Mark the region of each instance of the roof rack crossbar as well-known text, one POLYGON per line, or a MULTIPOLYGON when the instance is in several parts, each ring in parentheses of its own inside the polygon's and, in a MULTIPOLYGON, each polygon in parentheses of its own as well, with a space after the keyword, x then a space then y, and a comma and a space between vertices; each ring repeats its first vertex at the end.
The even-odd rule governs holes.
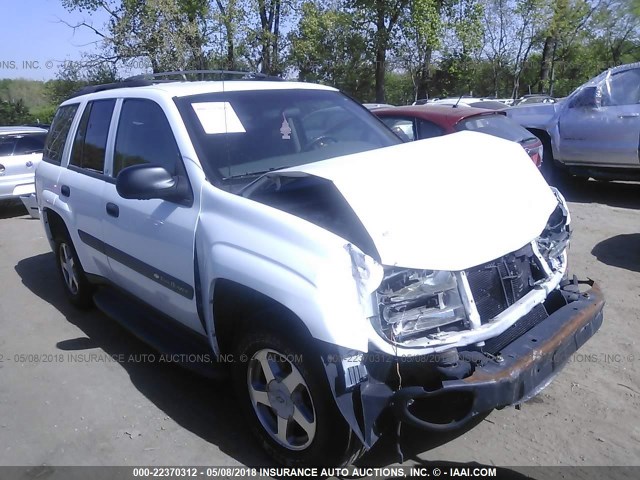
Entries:
POLYGON ((160 83, 166 83, 178 81, 189 81, 187 75, 200 75, 199 80, 204 80, 205 75, 217 75, 221 77, 215 80, 224 80, 223 76, 236 77, 235 80, 254 80, 277 81, 284 81, 282 77, 271 76, 261 73, 226 70, 187 70, 183 71, 178 71, 142 74, 130 77, 123 80, 112 83, 86 86, 71 94, 68 98, 72 98, 86 94, 121 88, 149 86, 160 83), (171 79, 171 77, 181 76, 181 80, 171 79))
POLYGON ((198 76, 200 80, 204 80, 206 76, 233 77, 239 77, 243 80, 267 80, 278 81, 283 79, 280 77, 267 75, 262 73, 230 70, 218 69, 214 70, 192 70, 176 71, 153 73, 147 73, 129 77, 124 81, 135 80, 145 80, 149 81, 158 80, 169 80, 169 77, 174 77, 179 76, 184 81, 189 81, 188 76, 198 76))

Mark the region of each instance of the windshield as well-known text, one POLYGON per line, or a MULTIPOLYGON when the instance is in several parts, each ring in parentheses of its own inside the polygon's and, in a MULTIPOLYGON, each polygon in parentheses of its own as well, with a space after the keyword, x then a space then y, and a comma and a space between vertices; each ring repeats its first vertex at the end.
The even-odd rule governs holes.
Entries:
POLYGON ((478 115, 462 119, 456 126, 457 131, 469 130, 484 133, 520 143, 530 139, 535 138, 530 132, 502 114, 491 114, 487 115, 478 115))
POLYGON ((184 97, 176 101, 205 170, 213 182, 223 183, 238 183, 239 178, 251 179, 268 171, 315 162, 334 157, 402 143, 394 134, 365 109, 341 93, 334 91, 298 89, 276 90, 236 91, 184 97))

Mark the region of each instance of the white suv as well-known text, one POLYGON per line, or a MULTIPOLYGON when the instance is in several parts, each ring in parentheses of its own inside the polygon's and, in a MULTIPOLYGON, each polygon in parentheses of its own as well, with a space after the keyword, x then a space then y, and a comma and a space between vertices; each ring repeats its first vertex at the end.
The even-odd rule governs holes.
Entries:
POLYGON ((230 370, 245 415, 266 450, 278 461, 290 465, 347 465, 385 433, 385 411, 397 420, 435 432, 450 430, 491 409, 523 402, 545 387, 569 357, 601 326, 603 299, 598 287, 585 288, 565 279, 570 215, 560 194, 549 187, 519 144, 471 131, 405 144, 364 108, 331 87, 255 78, 249 80, 197 81, 136 80, 90 88, 63 103, 56 114, 35 181, 40 212, 68 298, 79 307, 94 304, 176 361, 212 374, 230 370))

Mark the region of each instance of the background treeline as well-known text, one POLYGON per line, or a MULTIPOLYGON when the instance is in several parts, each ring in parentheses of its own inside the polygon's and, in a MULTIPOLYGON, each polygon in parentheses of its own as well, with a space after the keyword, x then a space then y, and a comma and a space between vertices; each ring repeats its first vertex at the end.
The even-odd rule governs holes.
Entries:
POLYGON ((97 33, 101 41, 94 51, 82 55, 82 60, 61 65, 56 79, 46 82, 19 80, 0 80, 0 124, 20 118, 48 122, 56 104, 74 90, 86 84, 110 81, 146 70, 155 72, 188 69, 221 69, 248 70, 336 86, 361 101, 407 104, 419 98, 470 95, 516 98, 523 94, 543 92, 560 97, 608 67, 640 60, 640 0, 335 0, 331 1, 297 0, 60 0, 69 11, 83 12, 86 21, 68 26, 76 29, 87 28, 97 33), (109 19, 104 25, 91 22, 97 11, 109 19))

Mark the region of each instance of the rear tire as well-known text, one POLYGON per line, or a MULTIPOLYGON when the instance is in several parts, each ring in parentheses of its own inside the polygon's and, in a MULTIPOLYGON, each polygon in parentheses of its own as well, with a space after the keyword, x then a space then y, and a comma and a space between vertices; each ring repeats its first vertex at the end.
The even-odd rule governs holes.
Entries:
POLYGON ((89 282, 79 260, 75 249, 69 236, 66 232, 63 234, 58 234, 55 239, 55 252, 57 268, 67 297, 72 304, 81 309, 89 309, 92 305, 93 286, 89 282))
POLYGON ((331 393, 319 355, 313 347, 299 338, 294 341, 279 332, 249 328, 247 332, 236 344, 233 378, 243 415, 248 419, 251 429, 269 455, 279 463, 289 466, 344 466, 354 462, 365 452, 363 446, 342 416, 331 393))

